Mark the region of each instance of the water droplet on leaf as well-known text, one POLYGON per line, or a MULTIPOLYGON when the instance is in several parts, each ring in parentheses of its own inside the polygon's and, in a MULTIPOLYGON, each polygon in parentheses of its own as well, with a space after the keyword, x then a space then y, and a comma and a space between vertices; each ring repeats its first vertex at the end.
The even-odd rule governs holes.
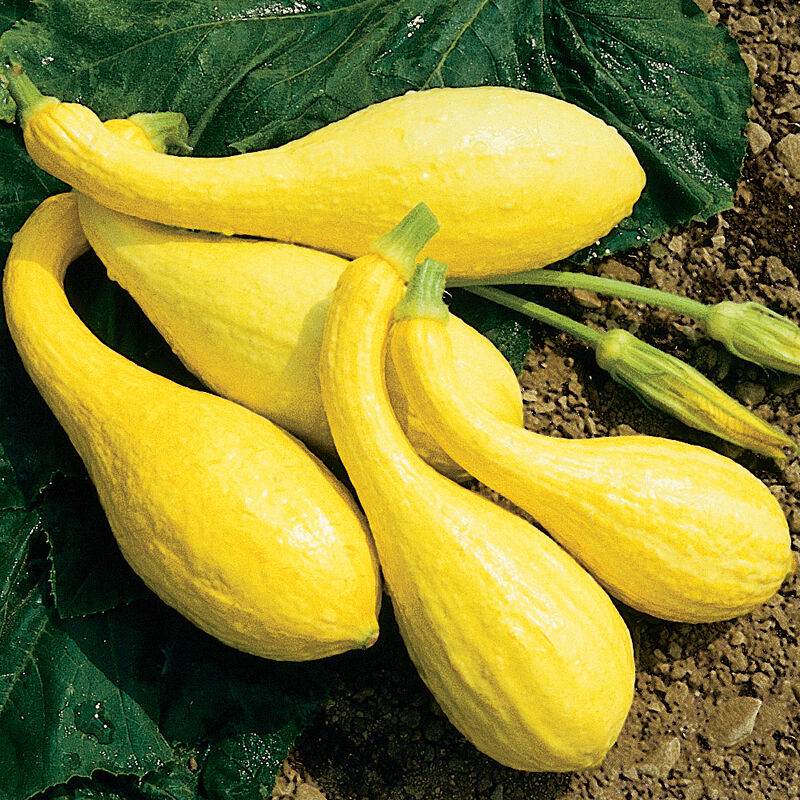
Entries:
POLYGON ((101 701, 85 702, 76 706, 74 712, 75 725, 77 729, 103 744, 108 744, 113 740, 114 726, 104 715, 103 705, 101 701))

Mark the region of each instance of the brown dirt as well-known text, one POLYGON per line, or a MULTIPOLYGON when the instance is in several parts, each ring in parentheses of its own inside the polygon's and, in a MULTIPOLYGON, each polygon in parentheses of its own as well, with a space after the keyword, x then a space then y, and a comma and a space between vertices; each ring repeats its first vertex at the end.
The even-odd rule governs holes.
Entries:
MULTIPOLYGON (((696 626, 666 623, 620 608, 631 628, 638 665, 635 702, 622 733, 601 769, 564 775, 520 773, 503 767, 477 752, 447 721, 415 673, 396 632, 387 600, 380 643, 367 653, 346 660, 343 677, 317 723, 301 738, 278 778, 272 797, 311 800, 435 800, 591 800, 630 798, 736 800, 800 796, 799 712, 800 690, 800 586, 796 577, 774 599, 748 616, 726 623, 696 626)), ((707 300, 756 299, 800 321, 800 153, 793 162, 787 136, 800 133, 800 8, 795 0, 697 0, 716 24, 726 24, 739 41, 755 82, 748 134, 750 146, 734 209, 707 222, 675 229, 647 248, 595 266, 595 271, 707 300)), ((596 367, 589 350, 569 338, 534 325, 532 345, 521 380, 528 427, 554 435, 576 437, 637 432, 670 436, 707 445, 738 459, 768 485, 787 512, 796 551, 800 546, 800 460, 779 466, 684 427, 646 409, 596 367)), ((701 336, 693 324, 670 314, 589 294, 549 291, 549 302, 595 326, 621 326, 684 358, 758 413, 800 442, 800 377, 774 375, 734 358, 701 336)))

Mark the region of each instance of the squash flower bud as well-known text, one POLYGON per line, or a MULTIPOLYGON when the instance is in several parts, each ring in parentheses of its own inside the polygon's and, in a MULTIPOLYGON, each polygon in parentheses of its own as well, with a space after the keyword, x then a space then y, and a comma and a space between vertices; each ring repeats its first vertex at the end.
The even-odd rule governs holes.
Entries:
POLYGON ((709 308, 702 321, 706 333, 712 338, 720 342, 736 356, 768 368, 800 375, 800 328, 788 319, 758 303, 752 302, 737 303, 729 301, 723 301, 709 308))
POLYGON ((594 353, 598 364, 618 382, 630 389, 646 404, 677 418, 687 425, 713 434, 732 443, 773 458, 781 459, 786 457, 783 447, 797 448, 790 438, 745 408, 688 364, 644 342, 621 328, 599 334, 594 353))

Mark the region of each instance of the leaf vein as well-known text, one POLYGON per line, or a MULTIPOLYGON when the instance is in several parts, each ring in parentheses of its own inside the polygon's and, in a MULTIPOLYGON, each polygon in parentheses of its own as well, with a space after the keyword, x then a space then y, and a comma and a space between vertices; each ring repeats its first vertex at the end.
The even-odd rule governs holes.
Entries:
POLYGON ((488 4, 489 0, 480 0, 473 14, 461 28, 441 57, 432 71, 420 88, 423 89, 429 88, 431 82, 434 76, 438 74, 443 85, 441 71, 445 62, 466 32, 472 25, 483 10, 488 4))
POLYGON ((324 11, 312 12, 291 13, 283 15, 268 14, 264 16, 236 16, 231 18, 211 21, 206 21, 174 28, 136 43, 76 69, 73 75, 77 75, 90 70, 106 62, 129 54, 140 48, 145 47, 166 38, 197 30, 210 29, 206 35, 210 35, 211 30, 230 24, 242 24, 252 22, 266 25, 272 22, 303 20, 311 18, 322 18, 335 15, 344 11, 351 11, 362 6, 370 5, 375 0, 361 0, 350 5, 324 11))

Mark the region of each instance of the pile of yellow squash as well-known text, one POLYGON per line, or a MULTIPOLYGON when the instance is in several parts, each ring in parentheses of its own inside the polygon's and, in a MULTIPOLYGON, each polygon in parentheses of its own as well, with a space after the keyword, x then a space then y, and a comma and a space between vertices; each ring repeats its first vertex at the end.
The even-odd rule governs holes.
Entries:
POLYGON ((204 630, 235 648, 276 660, 314 659, 373 644, 384 581, 404 639, 422 678, 453 723, 477 748, 503 764, 523 770, 570 770, 598 765, 619 734, 631 704, 635 667, 629 633, 607 591, 641 611, 672 620, 703 622, 741 615, 770 597, 793 568, 788 528, 780 506, 763 484, 736 463, 702 448, 643 436, 567 442, 525 432, 517 378, 492 344, 457 318, 408 314, 394 324, 393 316, 420 253, 447 262, 450 276, 483 277, 549 264, 595 241, 631 212, 645 177, 631 149, 613 128, 571 104, 542 95, 501 87, 426 90, 386 100, 277 149, 221 158, 178 157, 160 152, 159 115, 103 123, 86 107, 43 96, 18 72, 10 79, 29 153, 38 165, 76 190, 46 199, 16 235, 2 282, 8 325, 25 367, 83 458, 124 556, 153 591, 204 630), (132 295, 182 360, 215 394, 187 389, 135 365, 99 342, 70 308, 62 284, 67 265, 91 245, 113 278, 132 295), (473 474, 530 513, 552 535, 458 484, 473 474), (340 457, 360 503, 319 459, 340 457))

